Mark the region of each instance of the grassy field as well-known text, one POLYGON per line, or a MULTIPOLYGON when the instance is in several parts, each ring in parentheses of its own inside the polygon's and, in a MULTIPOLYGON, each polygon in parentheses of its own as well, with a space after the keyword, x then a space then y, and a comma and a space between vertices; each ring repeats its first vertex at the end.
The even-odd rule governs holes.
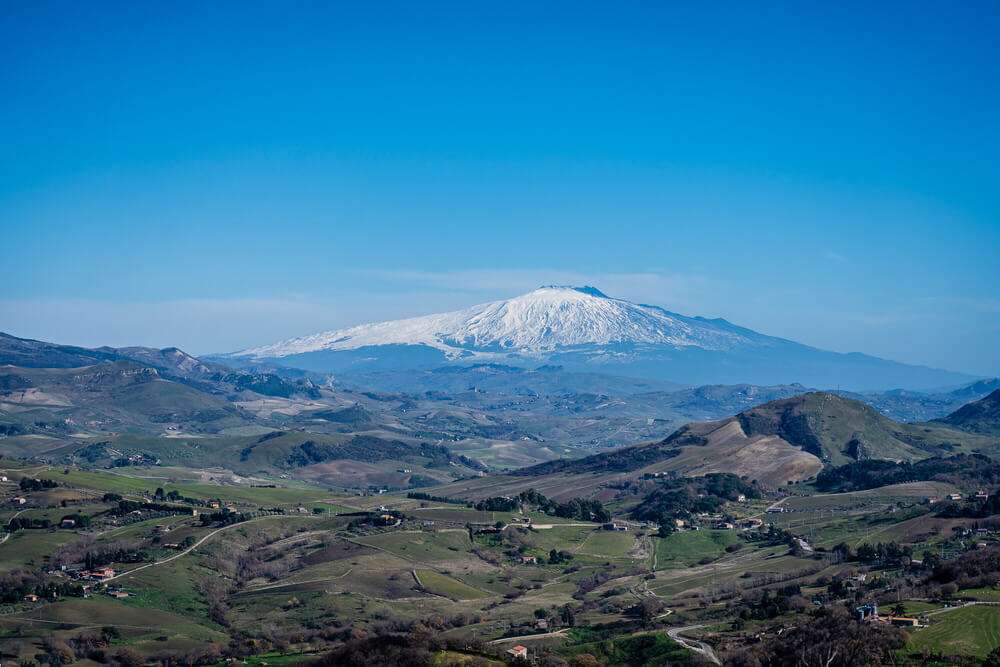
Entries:
POLYGON ((367 536, 356 540, 360 543, 382 549, 405 559, 420 562, 442 562, 455 559, 459 554, 465 554, 471 547, 467 532, 459 530, 452 532, 410 532, 398 531, 367 536))
POLYGON ((578 549, 578 553, 611 558, 625 558, 635 543, 635 537, 633 532, 615 532, 600 530, 596 530, 590 533, 578 549))
POLYGON ((95 596, 89 599, 72 598, 48 605, 24 616, 43 621, 54 621, 71 626, 88 627, 116 626, 138 638, 146 636, 180 636, 199 641, 225 641, 226 635, 209 627, 204 618, 190 618, 157 609, 147 608, 139 609, 108 598, 95 596))
POLYGON ((414 571, 420 583, 428 592, 455 600, 472 600, 490 596, 489 594, 457 580, 432 570, 420 569, 414 571))
POLYGON ((0 545, 0 572, 5 572, 30 565, 40 566, 45 562, 45 558, 59 547, 80 537, 72 531, 60 530, 23 530, 15 533, 4 543, 0 545))
POLYGON ((287 506, 302 503, 315 503, 330 498, 332 494, 323 490, 297 487, 279 487, 273 488, 212 484, 186 480, 170 481, 166 479, 154 479, 79 470, 72 470, 67 474, 54 470, 42 475, 63 484, 69 484, 101 491, 123 494, 153 493, 158 487, 167 491, 176 490, 183 495, 204 500, 215 499, 259 505, 272 505, 287 506))
POLYGON ((976 605, 961 608, 933 616, 932 624, 928 627, 914 632, 907 648, 918 652, 925 649, 951 655, 961 654, 982 657, 1000 644, 1000 606, 976 605))
POLYGON ((912 616, 918 616, 927 612, 942 608, 942 605, 924 601, 916 600, 908 600, 903 602, 905 610, 905 615, 912 616))
POLYGON ((713 560, 725 554, 725 547, 740 541, 735 531, 721 530, 699 530, 674 533, 665 538, 653 538, 656 551, 656 565, 657 569, 691 566, 706 558, 713 560))
POLYGON ((958 597, 964 597, 971 598, 980 601, 1000 602, 1000 589, 992 588, 976 588, 972 589, 963 589, 958 592, 958 597))

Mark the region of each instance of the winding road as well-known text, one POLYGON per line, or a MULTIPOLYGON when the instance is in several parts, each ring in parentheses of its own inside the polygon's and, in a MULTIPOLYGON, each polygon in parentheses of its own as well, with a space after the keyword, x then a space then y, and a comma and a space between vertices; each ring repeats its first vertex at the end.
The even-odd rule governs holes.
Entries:
MULTIPOLYGON (((2 538, 0 538, 0 544, 5 543, 10 537, 12 533, 10 532, 5 532, 2 538)), ((10 522, 26 510, 22 509, 13 514, 9 520, 8 519, 7 525, 9 526, 10 522)))
MULTIPOLYGON (((255 518, 245 521, 224 526, 214 530, 203 537, 188 548, 174 555, 164 559, 143 565, 128 571, 103 580, 105 583, 111 581, 134 574, 145 569, 162 565, 182 557, 190 553, 218 533, 241 526, 265 520, 279 518, 289 518, 284 515, 270 515, 255 518)), ((322 518, 309 515, 301 515, 293 518, 322 518)))
POLYGON ((684 647, 700 654, 716 665, 723 665, 710 645, 700 641, 690 638, 683 637, 682 633, 704 627, 703 625, 693 625, 677 628, 672 628, 667 630, 668 636, 684 647))

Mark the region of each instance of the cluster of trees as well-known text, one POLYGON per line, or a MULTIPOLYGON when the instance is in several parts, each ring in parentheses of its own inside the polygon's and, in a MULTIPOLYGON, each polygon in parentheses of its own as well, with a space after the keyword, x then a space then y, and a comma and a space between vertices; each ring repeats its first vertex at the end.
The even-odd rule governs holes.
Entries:
POLYGON ((542 619, 546 620, 552 625, 560 624, 566 627, 575 627, 575 612, 568 603, 559 608, 553 607, 549 609, 543 608, 536 609, 533 614, 536 619, 542 619))
MULTIPOLYGON (((319 442, 312 440, 307 440, 293 447, 285 460, 285 464, 292 466, 303 466, 335 460, 347 459, 372 463, 385 460, 407 460, 416 457, 430 459, 427 467, 445 467, 454 462, 476 470, 485 470, 485 466, 479 462, 464 456, 455 454, 445 446, 424 442, 413 445, 399 440, 388 440, 368 435, 356 435, 345 442, 319 442)), ((251 448, 246 448, 241 455, 244 461, 250 456, 251 448)), ((263 438, 257 442, 264 442, 263 438)))
POLYGON ((833 548, 833 552, 846 561, 856 561, 871 565, 884 566, 907 565, 912 557, 912 551, 911 547, 892 542, 871 544, 867 543, 861 544, 856 551, 849 545, 845 543, 840 543, 833 548))
POLYGON ((7 527, 8 532, 13 532, 24 529, 47 529, 51 527, 51 521, 46 518, 15 517, 8 522, 7 527))
POLYGON ((802 667, 875 667, 887 664, 898 664, 895 653, 905 647, 907 636, 901 629, 886 624, 857 622, 843 607, 821 607, 811 614, 807 622, 790 629, 784 629, 780 634, 768 635, 766 640, 746 648, 728 657, 726 664, 738 667, 764 667, 772 665, 796 665, 802 667))
POLYGON ((207 526, 213 524, 217 524, 225 526, 243 522, 251 518, 248 514, 240 512, 234 512, 227 509, 222 509, 215 512, 201 514, 199 518, 202 526, 207 526))
POLYGON ((54 488, 58 486, 58 483, 49 479, 36 479, 24 477, 20 481, 20 489, 26 492, 37 491, 54 488))
POLYGON ((113 467, 121 467, 156 465, 159 459, 151 455, 141 452, 136 456, 131 457, 127 456, 118 457, 112 460, 110 466, 113 467))
POLYGON ((111 663, 124 667, 139 667, 147 661, 134 650, 126 647, 112 651, 113 644, 121 635, 114 627, 105 627, 99 632, 84 632, 65 640, 54 637, 46 638, 42 645, 45 655, 45 661, 52 667, 71 663, 85 659, 100 663, 111 663))
POLYGON ((794 541, 794 535, 789 531, 776 526, 770 523, 765 530, 754 531, 744 536, 749 541, 767 546, 778 546, 784 544, 791 546, 794 541))
POLYGON ((938 481, 962 485, 994 486, 1000 484, 1000 464, 981 454, 962 454, 949 457, 935 457, 911 463, 868 459, 821 471, 816 477, 816 487, 825 492, 843 492, 875 488, 892 484, 919 481, 938 481))
POLYGON ((559 473, 576 474, 598 472, 627 472, 640 469, 650 464, 672 458, 679 455, 681 450, 673 445, 667 446, 664 442, 653 445, 626 448, 576 459, 559 459, 516 470, 509 474, 523 476, 538 476, 559 473))
POLYGON ((115 563, 139 563, 151 561, 152 557, 148 552, 137 544, 131 542, 111 543, 100 549, 89 550, 84 554, 83 563, 87 570, 115 563))
POLYGON ((514 497, 491 497, 477 503, 474 507, 478 510, 493 511, 515 511, 526 505, 534 506, 540 511, 546 514, 561 517, 589 521, 606 522, 611 520, 611 514, 597 499, 574 498, 564 503, 552 500, 534 489, 529 489, 514 497))
POLYGON ((474 508, 479 511, 502 511, 507 512, 516 511, 521 508, 521 501, 519 497, 496 496, 483 499, 475 503, 474 508))
POLYGON ((123 500, 118 500, 118 507, 109 511, 110 514, 125 515, 135 511, 149 511, 190 514, 191 510, 188 508, 175 505, 158 502, 145 502, 121 499, 123 500))
POLYGON ((201 504, 204 502, 191 498, 184 497, 178 490, 172 490, 166 493, 162 487, 158 487, 154 493, 154 499, 158 501, 163 501, 168 500, 176 502, 186 502, 192 504, 201 504))
POLYGON ((551 549, 548 556, 548 563, 554 565, 563 564, 568 562, 573 559, 573 554, 564 550, 551 549))
POLYGON ((625 637, 615 636, 601 637, 599 641, 585 643, 585 650, 574 654, 570 663, 574 667, 599 667, 606 664, 617 665, 675 665, 692 664, 691 654, 664 633, 644 633, 625 637))
POLYGON ((774 588, 764 588, 757 596, 747 595, 737 604, 740 608, 738 614, 741 621, 774 619, 778 616, 790 611, 802 611, 810 607, 810 602, 802 595, 800 586, 796 584, 790 584, 774 588))
POLYGON ((16 570, 7 574, 0 576, 0 602, 7 603, 14 603, 22 600, 26 595, 33 594, 46 598, 58 597, 83 597, 83 589, 81 585, 71 582, 64 581, 59 583, 47 582, 37 573, 26 570, 16 570))
POLYGON ((972 497, 965 502, 953 502, 947 501, 940 504, 936 512, 937 515, 946 518, 986 518, 1000 514, 1000 494, 994 492, 985 499, 979 500, 972 497))
POLYGON ((1000 583, 1000 548, 993 547, 985 549, 978 549, 967 552, 956 558, 948 560, 924 558, 924 566, 931 565, 931 571, 925 581, 930 584, 954 584, 961 588, 975 588, 985 586, 993 586, 1000 583))
POLYGON ((713 473, 703 477, 674 479, 665 479, 632 511, 631 516, 636 519, 655 522, 668 526, 672 524, 674 519, 685 519, 698 512, 716 512, 728 501, 736 501, 740 494, 750 498, 761 497, 761 491, 756 484, 729 473, 713 473))
POLYGON ((471 507, 472 503, 468 501, 442 496, 438 496, 423 492, 409 492, 407 495, 408 498, 413 499, 437 502, 451 504, 462 505, 467 507, 471 507))

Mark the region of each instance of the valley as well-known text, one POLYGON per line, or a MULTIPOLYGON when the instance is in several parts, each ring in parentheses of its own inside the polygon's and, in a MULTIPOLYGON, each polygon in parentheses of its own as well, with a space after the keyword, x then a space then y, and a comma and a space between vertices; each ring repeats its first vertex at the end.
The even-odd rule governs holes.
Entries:
MULTIPOLYGON (((530 369, 491 363, 433 369, 324 374, 272 365, 232 368, 172 350, 133 348, 91 350, 5 337, 0 369, 0 521, 7 527, 0 548, 0 653, 7 659, 50 656, 212 664, 232 655, 267 661, 300 660, 329 651, 377 651, 372 638, 406 635, 448 664, 504 664, 519 646, 534 660, 606 665, 712 662, 752 664, 762 636, 770 652, 785 650, 781 634, 806 632, 809 614, 828 613, 836 624, 862 603, 899 601, 917 617, 918 629, 897 633, 890 621, 870 626, 870 644, 915 664, 935 650, 949 660, 980 657, 993 648, 990 633, 952 642, 951 605, 991 601, 996 592, 979 578, 944 587, 935 564, 1000 553, 1000 508, 989 500, 1000 486, 999 439, 992 427, 997 383, 982 382, 932 393, 820 392, 798 385, 685 386, 549 367, 530 369), (908 409, 934 420, 902 422, 888 416, 908 409)), ((966 622, 975 627, 1000 623, 989 605, 970 605, 966 622)))

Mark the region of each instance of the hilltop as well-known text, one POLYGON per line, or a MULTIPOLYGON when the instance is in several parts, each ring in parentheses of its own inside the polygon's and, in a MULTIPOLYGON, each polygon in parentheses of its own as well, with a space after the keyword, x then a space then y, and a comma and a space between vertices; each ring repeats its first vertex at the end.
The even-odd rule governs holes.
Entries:
MULTIPOLYGON (((811 392, 759 405, 727 419, 687 424, 663 440, 579 458, 556 460, 515 471, 503 481, 496 479, 486 482, 493 492, 511 492, 533 487, 546 490, 550 495, 585 491, 596 494, 616 480, 658 473, 699 476, 711 473, 732 473, 771 487, 812 478, 826 466, 836 466, 858 460, 918 461, 931 456, 963 451, 992 452, 1000 445, 997 439, 966 433, 943 425, 925 424, 901 424, 885 417, 864 403, 825 392, 811 392)), ((474 495, 476 484, 451 486, 459 496, 474 495)))

